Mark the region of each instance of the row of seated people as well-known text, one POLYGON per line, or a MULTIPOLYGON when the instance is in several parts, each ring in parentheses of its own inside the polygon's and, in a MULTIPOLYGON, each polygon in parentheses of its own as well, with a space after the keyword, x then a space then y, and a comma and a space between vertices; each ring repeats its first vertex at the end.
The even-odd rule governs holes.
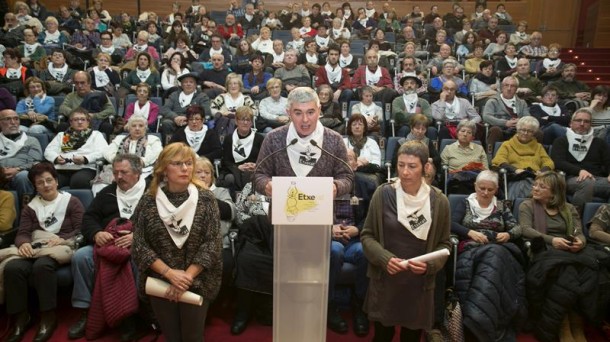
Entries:
MULTIPOLYGON (((12 123, 17 122, 13 119, 9 120, 3 120, 3 122, 7 121, 8 122, 14 122, 12 123)), ((83 121, 81 120, 80 120, 78 121, 83 121)))
POLYGON ((460 197, 450 198, 451 205, 452 231, 459 239, 455 269, 455 290, 459 298, 463 317, 465 339, 480 341, 508 337, 514 339, 522 329, 532 332, 538 340, 572 339, 576 341, 586 341, 583 318, 590 324, 607 315, 606 306, 609 299, 602 288, 608 277, 607 250, 603 248, 608 242, 607 217, 609 205, 601 204, 593 216, 591 212, 584 222, 575 207, 566 201, 566 183, 563 176, 551 171, 541 172, 535 177, 530 198, 515 203, 516 207, 511 210, 510 205, 496 198, 498 190, 498 175, 490 171, 483 171, 477 176, 474 193, 460 197), (523 239, 531 242, 529 248, 523 244, 523 239), (557 276, 549 277, 550 272, 557 276), (583 303, 600 303, 591 305, 583 303))
MULTIPOLYGON (((583 335, 581 314, 589 320, 604 314, 603 308, 607 298, 597 290, 604 274, 591 259, 591 255, 600 258, 606 253, 585 248, 587 242, 578 212, 565 200, 566 186, 562 176, 552 172, 543 172, 536 177, 531 199, 519 205, 519 220, 515 219, 505 204, 494 197, 498 189, 498 176, 485 170, 477 177, 475 193, 451 207, 452 231, 460 237, 456 287, 463 309, 465 328, 479 340, 506 334, 514 335, 521 327, 527 290, 532 323, 545 322, 542 326, 531 324, 537 337, 544 338, 567 334, 579 338, 583 335), (571 303, 598 303, 594 306, 581 309, 562 300, 562 288, 578 280, 573 270, 578 270, 587 280, 586 290, 570 292, 571 303), (527 263, 520 249, 515 246, 521 236, 533 240, 534 258, 527 263), (494 271, 484 279, 494 284, 483 294, 476 290, 482 279, 478 274, 490 268, 494 271), (565 277, 532 277, 525 283, 525 272, 538 275, 553 271, 563 273, 565 277), (562 314, 553 316, 545 300, 558 303, 562 314), (559 328, 566 319, 572 329, 559 328), (496 305, 506 300, 513 305, 496 305), (501 315, 490 315, 495 310, 501 310, 501 315), (556 259, 550 266, 547 258, 556 259), (540 278, 550 279, 540 284, 540 278)), ((103 246, 125 250, 132 246, 132 225, 116 219, 129 219, 146 189, 140 158, 134 155, 120 155, 113 162, 116 182, 104 189, 85 211, 78 199, 58 190, 58 175, 50 163, 38 163, 28 175, 39 193, 22 212, 14 254, 22 258, 5 262, 5 275, 7 311, 16 318, 11 337, 18 342, 26 331, 32 318, 27 308, 27 279, 30 272, 36 273, 45 284, 34 284, 40 302, 41 322, 36 338, 44 342, 52 337, 57 324, 56 309, 56 286, 57 268, 70 262, 75 282, 71 304, 83 311, 81 319, 69 329, 69 338, 98 338, 104 334, 104 325, 122 323, 126 339, 137 333, 135 319, 138 303, 133 275, 130 271, 120 279, 122 304, 108 311, 101 308, 117 288, 100 276, 94 276, 94 272, 101 272, 108 264, 92 262, 93 254, 103 257, 103 246), (73 251, 74 237, 82 230, 88 246, 73 251), (55 205, 57 215, 49 214, 47 205, 55 205), (94 285, 105 287, 109 292, 93 291, 94 285), (42 253, 31 246, 43 241, 42 253), (56 256, 67 252, 69 258, 56 256)), ((213 164, 205 159, 197 159, 195 163, 180 161, 178 168, 190 169, 213 192, 220 212, 224 267, 232 264, 227 231, 237 214, 227 190, 215 186, 213 164)), ((608 206, 601 206, 591 221, 591 237, 603 244, 609 242, 608 206)), ((341 216, 342 223, 337 225, 336 244, 351 241, 352 233, 345 231, 356 227, 346 226, 345 217, 341 216)), ((251 312, 239 312, 231 331, 237 335, 244 330, 251 312)), ((259 203, 244 204, 247 211, 239 215, 245 222, 250 215, 266 213, 259 203)), ((348 325, 340 318, 334 323, 329 315, 329 328, 344 333, 348 325)), ((354 328, 357 335, 367 335, 368 321, 356 321, 354 328)), ((3 213, 16 213, 11 201, 4 201, 3 213)), ((159 272, 173 284, 175 277, 160 268, 159 272)), ((356 167, 356 157, 353 151, 347 156, 351 166, 356 167)), ((130 263, 122 261, 121 268, 131 269, 130 263)), ((251 194, 249 187, 245 191, 244 198, 251 194)), ((346 251, 345 261, 351 260, 346 251)), ((364 298, 360 292, 360 305, 364 298)))
MULTIPOLYGON (((453 82, 448 82, 445 87, 443 94, 445 101, 441 100, 433 104, 432 108, 434 112, 433 117, 440 121, 443 119, 443 115, 447 115, 447 104, 453 99, 453 105, 456 105, 460 107, 459 112, 468 115, 472 115, 471 119, 476 123, 481 119, 472 108, 469 102, 464 100, 459 100, 452 95, 456 91, 452 88, 453 82)), ((322 122, 325 126, 335 128, 333 125, 342 124, 342 117, 339 115, 335 116, 332 114, 326 114, 326 103, 330 102, 329 99, 328 89, 324 88, 319 93, 328 96, 319 96, 322 100, 322 108, 324 111, 323 117, 321 118, 322 122)), ((361 110, 360 113, 365 114, 366 122, 367 122, 366 135, 376 132, 375 126, 379 127, 379 121, 375 120, 376 115, 381 116, 381 111, 374 116, 368 115, 367 110, 361 110)), ((207 143, 199 145, 202 147, 198 151, 200 154, 205 155, 213 159, 215 159, 219 153, 220 148, 214 144, 211 145, 207 143)), ((440 135, 442 139, 457 137, 457 125, 453 124, 453 128, 448 122, 447 125, 440 127, 440 135)), ((543 126, 542 130, 546 133, 547 129, 554 133, 552 141, 554 141, 556 137, 564 134, 565 129, 556 123, 552 122, 548 122, 547 127, 543 126)), ((405 85, 405 89, 410 90, 415 90, 419 86, 418 79, 414 77, 404 77, 403 84, 405 85)), ((513 98, 516 87, 512 86, 507 86, 503 88, 502 98, 510 100, 510 96, 512 92, 513 98)), ((545 96, 545 98, 551 100, 548 106, 546 106, 547 110, 556 108, 551 106, 554 98, 553 93, 557 93, 550 87, 546 92, 550 93, 551 96, 545 96)), ((398 101, 395 100, 395 104, 393 107, 393 111, 400 113, 400 106, 404 103, 402 98, 398 101)), ((286 123, 287 121, 285 115, 280 115, 280 117, 276 119, 280 124, 278 126, 286 123), (283 118, 283 122, 280 122, 283 118)), ((533 110, 536 109, 542 114, 538 115, 545 115, 543 110, 545 106, 532 106, 533 110)), ((377 167, 382 165, 380 158, 367 158, 370 160, 374 160, 377 167)), ((197 131, 203 134, 203 120, 197 125, 198 130, 197 131)), ((279 94, 276 87, 275 96, 268 98, 269 100, 280 99, 279 94)), ((153 106, 153 104, 148 104, 144 101, 138 103, 140 107, 153 106)), ((366 96, 367 92, 365 90, 364 102, 365 106, 367 98, 370 104, 372 102, 370 97, 366 96)), ((182 125, 187 123, 188 121, 186 116, 180 117, 182 125)), ((560 119, 569 122, 566 115, 562 115, 556 119, 560 119)), ((511 78, 509 78, 504 81, 511 84, 517 81, 511 78)), ((485 107, 496 108, 491 106, 493 103, 495 106, 495 102, 490 101, 485 107)), ((285 110, 285 105, 282 106, 280 101, 280 107, 276 109, 279 111, 285 110)), ((450 171, 455 171, 455 169, 461 169, 465 164, 457 168, 451 167, 450 171)), ((510 138, 515 131, 513 128, 513 132, 508 132, 507 138, 510 138)), ((499 129, 495 127, 491 127, 490 132, 493 132, 499 129)), ((151 119, 149 114, 147 124, 151 123, 151 119)), ((554 115, 550 115, 546 118, 554 119, 554 115)), ((353 110, 352 113, 358 113, 358 110, 353 110)), ((29 119, 27 115, 25 115, 25 121, 29 119)), ((540 116, 539 120, 544 120, 544 117, 540 116)), ((521 108, 521 102, 516 102, 515 101, 521 108)), ((333 105, 332 107, 336 109, 339 106, 333 105)), ((189 79, 188 74, 183 78, 189 79)), ((422 102, 425 100, 419 99, 418 102, 422 102)), ((63 106, 69 102, 64 101, 63 106)), ((81 88, 85 88, 85 84, 83 84, 81 88)), ((74 99, 77 99, 78 91, 74 99)), ((604 93, 602 93, 601 96, 603 100, 604 93)), ((192 83, 191 81, 191 88, 194 88, 192 83)), ((141 99, 147 98, 145 96, 140 98, 141 99)), ((351 124, 347 126, 351 129, 351 124)), ((422 113, 426 114, 425 109, 422 113)), ((363 139, 360 137, 355 140, 363 139)), ((146 86, 142 88, 146 90, 146 86)), ((266 103, 265 99, 262 103, 266 103)), ((512 120, 516 122, 516 118, 512 120)), ((112 112, 112 107, 109 111, 112 112)), ((351 135, 348 131, 348 136, 351 135)), ((436 164, 437 168, 440 165, 436 164)), ((524 107, 526 111, 528 109, 524 107)), ((204 119, 205 117, 205 111, 204 113, 204 119)), ((485 111, 484 113, 484 119, 485 117, 485 111)), ((538 117, 536 114, 534 117, 538 117)), ((544 142, 547 139, 543 139, 544 142)), ((510 197, 514 199, 514 196, 510 197)), ((501 101, 501 99, 496 102, 501 101)))
MULTIPOLYGON (((243 76, 243 83, 250 87, 250 93, 244 96, 248 91, 247 87, 240 86, 241 90, 233 89, 231 99, 227 99, 226 95, 219 97, 223 91, 227 91, 227 86, 216 83, 226 79, 230 72, 218 60, 219 69, 210 71, 213 75, 203 72, 200 76, 204 88, 203 92, 210 98, 214 97, 210 116, 218 117, 220 111, 224 115, 231 114, 223 107, 235 108, 235 106, 227 106, 226 102, 247 102, 253 107, 253 99, 264 99, 269 97, 269 93, 266 87, 266 83, 272 76, 262 70, 261 59, 255 57, 252 61, 252 65, 256 67, 254 71, 243 76)), ((379 100, 383 103, 393 102, 392 119, 396 125, 408 126, 404 118, 414 111, 425 111, 428 104, 422 100, 420 104, 416 95, 410 94, 404 94, 404 89, 401 84, 405 77, 417 72, 416 67, 411 58, 405 58, 402 72, 396 76, 401 78, 393 82, 385 76, 372 88, 374 100, 379 100), (406 109, 408 104, 413 107, 410 111, 406 109), (397 91, 390 89, 394 83, 397 91), (403 97, 396 96, 403 93, 403 97)), ((368 69, 361 66, 351 82, 343 69, 338 76, 330 73, 324 68, 320 68, 316 73, 315 86, 319 87, 329 82, 333 91, 333 100, 343 104, 351 100, 356 92, 360 98, 361 89, 369 83, 367 79, 368 72, 373 68, 381 69, 384 76, 384 67, 379 67, 373 57, 374 53, 371 52, 371 56, 367 55, 368 69), (338 77, 342 78, 336 82, 330 82, 329 77, 338 77), (365 75, 361 77, 357 75, 365 75)), ((493 77, 493 67, 486 62, 480 66, 480 71, 470 83, 470 92, 475 99, 475 103, 479 108, 483 108, 483 118, 494 126, 498 122, 485 113, 484 105, 488 99, 494 97, 498 90, 497 79, 493 77)), ((469 91, 464 81, 452 74, 456 67, 455 62, 448 60, 442 63, 443 74, 429 81, 431 94, 426 94, 422 82, 418 82, 417 94, 429 99, 436 97, 440 98, 444 83, 450 80, 455 82, 459 87, 458 94, 465 97, 469 91)), ((582 83, 574 80, 575 66, 569 65, 562 72, 562 79, 553 83, 561 96, 561 103, 586 95, 590 97, 591 93, 578 91, 583 89, 588 90, 582 83)), ((528 103, 534 104, 539 103, 533 101, 544 101, 541 97, 540 83, 534 86, 530 85, 535 81, 539 81, 535 78, 530 76, 527 67, 527 60, 521 60, 515 77, 524 85, 517 89, 517 95, 525 98, 528 103)), ((296 77, 290 72, 282 73, 283 69, 279 69, 280 73, 276 72, 277 77, 284 80, 284 93, 296 86, 309 84, 309 80, 305 75, 304 68, 300 74, 297 67, 293 70, 302 76, 296 77)), ((596 120, 596 130, 599 130, 606 120, 607 113, 603 99, 603 93, 607 91, 603 87, 595 90, 599 95, 597 101, 591 101, 591 107, 595 108, 596 116, 602 116, 596 120)), ((128 85, 121 89, 125 90, 124 95, 131 91, 135 92, 140 80, 134 71, 128 85)), ((367 108, 365 112, 377 116, 377 120, 383 119, 381 108, 367 103, 367 108)), ((164 135, 167 136, 173 130, 176 123, 166 119, 164 135)), ((275 123, 273 117, 281 116, 282 112, 273 113, 262 112, 262 117, 271 118, 271 128, 275 123)), ((184 108, 177 97, 179 93, 172 96, 170 106, 184 108)), ((557 130, 548 130, 551 134, 543 139, 547 144, 557 135, 557 130)), ((294 60, 292 55, 289 51, 286 55, 288 64, 294 67, 294 60)), ((95 73, 91 71, 90 75, 95 81, 94 89, 100 89, 95 73)), ((103 118, 108 116, 107 109, 111 111, 112 107, 108 105, 99 116, 103 118)), ((104 127, 103 131, 109 136, 112 130, 106 123, 102 123, 104 127)), ((180 90, 182 77, 177 77, 175 81, 180 84, 171 89, 180 90)), ((141 58, 143 69, 149 64, 149 58, 141 58)), ((330 68, 336 67, 337 59, 331 58, 329 62, 330 68)), ((146 73, 148 85, 157 79, 146 73)), ((49 115, 53 106, 46 103, 44 108, 49 115)), ((45 81, 45 85, 50 88, 54 88, 54 83, 45 81)), ((338 107, 330 107, 335 113, 342 110, 338 107)), ((527 108, 518 108, 518 115, 522 115, 521 110, 527 111, 527 108)), ((398 135, 406 134, 404 128, 398 131, 398 135)), ((448 113, 447 120, 457 117, 448 113)), ((491 142, 498 140, 496 131, 491 142)), ((170 108, 170 116, 174 117, 175 111, 170 108)), ((494 107, 489 109, 498 112, 501 108, 494 107)), ((154 123, 154 115, 149 116, 150 121, 154 123)), ((63 60, 62 54, 58 52, 59 60, 63 60)), ((160 111, 167 116, 167 110, 160 111)), ((463 117, 463 114, 458 114, 457 118, 463 117)), ((141 107, 145 101, 139 101, 141 107)), ((180 124, 184 125, 184 120, 180 120, 180 124)), ((151 105, 154 113, 155 105, 151 105)), ((63 107, 63 115, 67 114, 63 107)), ((27 109, 22 106, 21 111, 27 109)), ((149 88, 148 92, 149 96, 151 92, 149 88)), ((566 116, 563 112, 560 116, 566 116)), ((433 117, 438 120, 443 120, 436 117, 433 117)), ((385 136, 389 135, 389 129, 385 136)), ((166 109, 167 105, 161 108, 166 109)), ((23 105, 27 104, 24 100, 23 105)), ((556 105, 551 102, 552 106, 556 105)))

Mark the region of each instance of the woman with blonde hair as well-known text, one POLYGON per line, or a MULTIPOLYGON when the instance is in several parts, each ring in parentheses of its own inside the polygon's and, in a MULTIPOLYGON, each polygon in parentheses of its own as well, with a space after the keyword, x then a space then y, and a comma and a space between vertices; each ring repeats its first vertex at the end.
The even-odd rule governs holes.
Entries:
POLYGON ((195 174, 195 164, 197 157, 191 147, 183 143, 174 143, 165 147, 155 165, 152 181, 148 192, 143 197, 131 218, 135 228, 132 249, 132 257, 137 266, 140 295, 145 296, 145 283, 149 277, 168 282, 169 286, 164 297, 149 297, 154 314, 167 341, 201 341, 204 334, 205 319, 210 304, 216 296, 220 288, 222 271, 220 221, 219 209, 213 194, 195 174), (179 302, 180 297, 188 290, 202 296, 204 303, 200 306, 179 302))

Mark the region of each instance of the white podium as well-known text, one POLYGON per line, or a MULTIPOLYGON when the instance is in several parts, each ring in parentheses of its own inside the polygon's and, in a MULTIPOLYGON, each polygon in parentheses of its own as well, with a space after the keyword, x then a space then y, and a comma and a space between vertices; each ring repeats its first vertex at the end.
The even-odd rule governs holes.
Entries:
POLYGON ((331 231, 333 221, 333 212, 332 177, 317 178, 313 177, 273 177, 272 210, 272 223, 274 227, 274 274, 273 297, 273 342, 307 342, 318 341, 322 342, 326 341, 328 285, 331 231))

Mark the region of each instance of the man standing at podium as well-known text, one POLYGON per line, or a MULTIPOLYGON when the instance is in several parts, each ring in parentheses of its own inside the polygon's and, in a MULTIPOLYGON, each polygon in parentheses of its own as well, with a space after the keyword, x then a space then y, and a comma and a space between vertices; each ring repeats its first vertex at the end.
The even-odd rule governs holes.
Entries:
MULTIPOLYGON (((275 176, 300 177, 333 177, 333 196, 336 198, 350 193, 352 189, 353 174, 347 163, 347 151, 341 136, 337 133, 325 127, 319 122, 320 110, 320 101, 315 91, 308 87, 298 87, 289 93, 287 101, 287 110, 290 120, 289 124, 274 130, 268 134, 263 142, 257 161, 258 168, 254 174, 253 181, 256 190, 268 196, 272 196, 272 183, 271 178, 275 176)), ((327 319, 329 327, 334 331, 342 333, 347 332, 347 324, 341 317, 330 299, 327 319)), ((365 316, 361 315, 357 325, 360 331, 368 330, 368 322, 365 316)))
POLYGON ((336 159, 347 161, 347 152, 341 136, 337 133, 324 127, 319 121, 320 111, 320 101, 314 90, 308 87, 297 87, 288 95, 287 110, 291 123, 276 129, 268 134, 263 142, 257 161, 258 168, 254 176, 253 182, 257 191, 268 196, 272 196, 272 184, 271 180, 272 176, 301 177, 333 177, 333 196, 337 197, 349 194, 352 188, 353 175, 346 164, 336 159), (325 150, 332 156, 322 151, 319 147, 325 150), (320 147, 313 146, 313 141, 320 147))

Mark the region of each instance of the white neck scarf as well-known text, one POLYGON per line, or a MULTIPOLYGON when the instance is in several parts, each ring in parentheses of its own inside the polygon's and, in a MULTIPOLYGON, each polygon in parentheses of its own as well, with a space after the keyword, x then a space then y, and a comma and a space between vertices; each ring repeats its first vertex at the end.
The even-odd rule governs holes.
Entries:
POLYGON ((40 44, 37 42, 33 44, 24 43, 24 57, 28 57, 34 53, 40 44))
POLYGON ((284 57, 284 52, 278 55, 274 52, 273 55, 273 63, 283 63, 284 57))
POLYGON ((374 73, 370 71, 368 65, 366 68, 365 66, 366 74, 366 79, 367 85, 376 85, 380 80, 382 76, 381 67, 379 66, 378 65, 374 73))
POLYGON ((115 49, 114 45, 111 45, 111 46, 107 48, 103 46, 100 45, 100 51, 108 54, 111 55, 114 53, 115 49))
POLYGON ((55 44, 59 43, 60 36, 60 32, 61 31, 57 30, 53 33, 51 33, 47 30, 45 30, 45 37, 43 43, 46 45, 51 44, 55 44))
POLYGON ((547 106, 542 103, 538 103, 539 107, 546 113, 550 116, 558 117, 561 115, 561 111, 559 106, 560 105, 556 104, 553 106, 547 106))
POLYGON ((189 198, 177 208, 169 201, 163 190, 159 189, 156 196, 156 204, 159 215, 175 245, 180 249, 181 249, 189 236, 190 232, 196 212, 198 200, 198 190, 195 185, 191 183, 188 187, 189 198))
POLYGON ((353 58, 353 55, 350 54, 347 56, 340 55, 339 60, 339 64, 342 68, 345 67, 349 66, 352 62, 353 58))
POLYGON ((148 48, 148 44, 141 45, 135 44, 137 45, 133 45, 133 49, 138 52, 143 52, 147 50, 148 48))
POLYGON ((146 187, 146 183, 144 177, 140 176, 138 182, 131 188, 126 191, 121 190, 117 185, 116 194, 120 217, 127 219, 130 219, 140 199, 144 193, 146 187))
POLYGON ((501 93, 500 95, 501 99, 506 106, 513 109, 515 115, 517 115, 516 102, 516 95, 515 97, 514 95, 512 99, 506 99, 501 93))
POLYGON ((210 48, 209 53, 210 57, 214 56, 214 55, 218 54, 222 55, 223 50, 222 47, 217 50, 213 48, 210 48))
POLYGON ((432 223, 430 197, 430 188, 423 180, 417 194, 414 196, 408 194, 403 190, 399 180, 398 180, 393 184, 396 190, 397 220, 418 239, 422 240, 426 240, 432 223))
POLYGON ((8 79, 13 79, 13 80, 21 78, 21 65, 18 66, 18 67, 14 69, 12 68, 7 68, 6 77, 8 79))
POLYGON ((375 9, 365 9, 365 13, 368 18, 372 18, 374 15, 376 11, 375 9))
POLYGON ((229 111, 234 112, 235 112, 237 108, 243 106, 245 98, 244 98, 243 94, 240 93, 238 97, 235 99, 229 94, 224 94, 225 105, 228 109, 229 111))
POLYGON ((358 20, 363 27, 367 27, 368 17, 363 19, 358 20))
POLYGON ((318 35, 316 35, 315 40, 318 46, 321 47, 326 47, 328 44, 330 39, 327 35, 327 37, 322 37, 318 35))
POLYGON ((454 97, 453 102, 451 103, 445 101, 446 105, 445 110, 445 115, 446 119, 452 120, 456 118, 458 116, 460 109, 460 105, 459 101, 457 97, 454 97))
POLYGON ((251 21, 253 19, 253 15, 245 14, 245 19, 246 17, 247 21, 251 21))
POLYGON ((333 70, 333 68, 328 62, 325 66, 326 74, 327 72, 327 77, 329 81, 331 84, 338 83, 341 81, 342 72, 342 68, 338 65, 336 65, 333 70))
POLYGON ((100 88, 105 86, 109 84, 110 80, 108 75, 105 71, 99 70, 99 66, 95 66, 93 69, 95 80, 96 87, 100 88))
POLYGON ((580 163, 586 156, 588 152, 594 137, 594 131, 592 128, 586 135, 582 135, 575 133, 571 128, 567 128, 567 134, 568 146, 570 154, 580 163))
POLYGON ((306 53, 306 61, 309 63, 313 64, 317 64, 318 62, 318 57, 317 53, 312 55, 310 53, 306 53))
POLYGON ((373 101, 370 105, 367 105, 362 102, 360 102, 360 108, 361 114, 367 117, 375 116, 375 113, 376 105, 373 101))
POLYGON ((140 115, 147 119, 148 119, 150 110, 150 101, 148 101, 142 106, 140 106, 139 101, 136 101, 134 104, 134 110, 133 115, 140 115))
POLYGON ((235 163, 239 163, 248 158, 252 150, 255 133, 252 130, 249 135, 245 137, 240 139, 236 128, 232 135, 232 153, 235 163))
POLYGON ((68 67, 67 63, 64 63, 64 65, 58 68, 54 67, 53 63, 49 63, 48 66, 48 70, 49 72, 56 81, 61 82, 62 82, 68 71, 68 67))
POLYGON ((57 197, 51 201, 46 201, 40 196, 36 196, 28 205, 36 214, 37 219, 41 228, 48 232, 55 234, 59 232, 64 221, 71 195, 69 193, 59 192, 57 197))
POLYGON ((207 126, 205 125, 204 124, 202 130, 198 131, 192 131, 187 125, 185 129, 186 140, 196 154, 198 152, 204 139, 206 135, 207 130, 207 126))
POLYGON ((195 92, 192 93, 187 95, 182 90, 179 95, 179 103, 182 108, 183 108, 191 104, 195 92))
POLYGON ((310 14, 310 10, 308 9, 306 10, 301 10, 301 16, 304 17, 309 16, 310 14))
POLYGON ((27 139, 27 135, 25 133, 21 133, 19 137, 14 141, 8 138, 3 134, 0 133, 0 160, 11 158, 15 156, 23 147, 27 139))
POLYGON ((557 68, 557 66, 561 63, 561 59, 557 58, 555 59, 545 58, 543 61, 543 65, 545 69, 553 68, 557 68))
POLYGON ((323 135, 324 131, 323 126, 320 122, 316 122, 316 128, 313 133, 306 137, 302 138, 298 135, 293 123, 291 121, 288 131, 286 139, 287 146, 293 139, 297 138, 297 143, 287 148, 290 164, 296 176, 301 177, 307 176, 321 156, 321 150, 311 144, 309 140, 314 140, 321 148, 323 145, 323 135))
POLYGON ((518 59, 515 57, 511 58, 507 56, 505 56, 506 62, 507 60, 508 66, 512 69, 514 69, 517 65, 518 59))
POLYGON ((494 196, 490 205, 486 208, 482 208, 479 204, 476 193, 472 193, 467 199, 469 203, 474 222, 477 223, 481 222, 492 214, 497 205, 497 200, 495 196, 494 196))
POLYGON ((136 72, 137 76, 140 80, 140 81, 145 83, 148 78, 151 74, 152 73, 150 68, 145 69, 147 70, 136 69, 136 72))
POLYGON ((406 113, 411 114, 415 113, 416 111, 418 101, 418 97, 417 93, 409 94, 404 93, 406 94, 403 94, 403 100, 405 105, 406 113))

